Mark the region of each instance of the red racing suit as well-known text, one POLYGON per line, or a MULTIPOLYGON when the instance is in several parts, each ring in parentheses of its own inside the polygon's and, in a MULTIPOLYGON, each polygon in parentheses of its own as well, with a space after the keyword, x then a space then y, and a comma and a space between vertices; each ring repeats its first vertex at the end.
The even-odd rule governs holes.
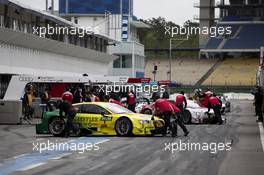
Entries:
POLYGON ((67 91, 63 93, 62 96, 62 100, 65 101, 66 101, 70 104, 72 104, 73 98, 73 96, 71 92, 67 91))
POLYGON ((176 96, 176 106, 178 107, 182 110, 187 107, 187 101, 184 95, 180 94, 176 96))
MULTIPOLYGON (((169 128, 170 122, 170 118, 172 114, 179 114, 181 112, 179 108, 165 99, 159 99, 155 102, 154 106, 155 110, 155 115, 162 116, 163 116, 165 123, 165 125, 163 131, 162 130, 163 135, 166 135, 167 131, 168 126, 169 128)), ((180 116, 178 119, 178 120, 177 124, 183 129, 184 133, 188 133, 188 131, 186 127, 184 125, 180 116)))
POLYGON ((213 111, 214 109, 215 118, 217 121, 217 123, 221 124, 223 123, 221 115, 221 109, 222 105, 220 101, 217 97, 212 96, 212 97, 209 98, 208 103, 208 113, 212 107, 213 111))
POLYGON ((179 113, 180 111, 180 109, 173 104, 168 101, 165 99, 159 99, 155 102, 154 106, 155 110, 155 115, 159 115, 159 116, 164 113, 168 112, 179 113))

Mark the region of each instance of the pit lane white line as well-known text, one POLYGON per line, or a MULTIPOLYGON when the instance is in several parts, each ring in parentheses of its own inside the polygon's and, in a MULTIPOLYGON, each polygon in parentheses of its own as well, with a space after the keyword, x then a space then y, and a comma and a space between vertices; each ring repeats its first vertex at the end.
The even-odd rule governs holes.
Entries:
POLYGON ((264 153, 264 134, 263 123, 259 122, 258 123, 258 124, 260 132, 260 138, 262 146, 263 151, 264 153))
POLYGON ((24 153, 26 154, 17 155, 19 156, 14 156, 13 159, 17 159, 21 157, 29 155, 29 153, 24 153))
MULTIPOLYGON (((20 171, 25 171, 41 166, 45 164, 47 164, 47 162, 39 162, 37 163, 28 165, 28 166, 21 167, 17 169, 12 169, 13 165, 6 168, 7 169, 6 171, 11 173, 6 173, 9 174, 13 173, 11 172, 20 171)), ((56 157, 51 158, 48 160, 58 160, 65 156, 73 154, 73 152, 71 153, 67 153, 60 155, 56 157)), ((16 160, 20 158, 22 159, 22 158, 27 156, 31 154, 29 153, 25 154, 23 154, 16 156, 13 157, 13 158, 16 163, 16 160)), ((96 142, 93 143, 96 144, 100 144, 104 143, 108 141, 110 141, 110 139, 104 139, 104 140, 96 142)), ((78 139, 66 141, 69 143, 70 142, 78 141, 78 140, 83 138, 85 137, 81 137, 78 139)), ((101 166, 104 166, 100 164, 98 164, 101 166)), ((46 161, 48 161, 47 159, 46 161)), ((1 171, 0 174, 1 175, 1 171)))
POLYGON ((22 168, 16 171, 25 171, 38 167, 43 165, 47 163, 36 163, 38 164, 33 164, 26 167, 22 168))
POLYGON ((110 141, 110 139, 105 139, 105 140, 97 142, 96 143, 96 144, 100 144, 110 141))
POLYGON ((73 153, 66 153, 64 154, 63 154, 57 157, 52 158, 49 160, 58 160, 64 157, 72 154, 73 153))

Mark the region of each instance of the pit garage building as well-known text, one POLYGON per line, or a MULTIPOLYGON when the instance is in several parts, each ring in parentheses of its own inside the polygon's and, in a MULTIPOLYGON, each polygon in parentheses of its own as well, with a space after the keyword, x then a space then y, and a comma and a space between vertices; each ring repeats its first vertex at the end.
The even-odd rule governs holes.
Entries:
POLYGON ((22 74, 48 76, 79 76, 85 74, 89 76, 96 75, 101 75, 103 76, 108 74, 109 64, 117 57, 108 54, 107 48, 108 42, 112 42, 108 37, 93 33, 80 37, 76 34, 65 34, 61 33, 47 34, 41 36, 34 32, 34 28, 51 26, 56 27, 80 28, 78 25, 54 15, 28 7, 15 1, 9 0, 0 0, 0 99, 4 94, 12 74, 22 74))

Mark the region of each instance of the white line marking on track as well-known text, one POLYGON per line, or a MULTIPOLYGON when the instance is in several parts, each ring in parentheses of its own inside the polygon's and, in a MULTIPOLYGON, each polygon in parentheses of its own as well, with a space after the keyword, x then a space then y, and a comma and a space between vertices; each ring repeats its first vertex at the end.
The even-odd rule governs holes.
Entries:
POLYGON ((106 139, 99 142, 96 142, 96 144, 100 144, 104 143, 108 141, 110 141, 110 139, 106 139))
POLYGON ((21 157, 29 155, 29 153, 24 153, 26 154, 17 155, 19 156, 14 156, 13 159, 17 159, 21 157))
POLYGON ((259 122, 258 124, 260 132, 260 138, 262 146, 263 151, 264 153, 264 134, 263 123, 259 122))
POLYGON ((52 158, 49 160, 58 160, 66 156, 73 154, 74 153, 66 153, 64 154, 63 154, 57 157, 52 158))
POLYGON ((43 165, 47 163, 38 163, 36 164, 30 165, 21 169, 17 170, 20 171, 25 171, 38 167, 43 165))

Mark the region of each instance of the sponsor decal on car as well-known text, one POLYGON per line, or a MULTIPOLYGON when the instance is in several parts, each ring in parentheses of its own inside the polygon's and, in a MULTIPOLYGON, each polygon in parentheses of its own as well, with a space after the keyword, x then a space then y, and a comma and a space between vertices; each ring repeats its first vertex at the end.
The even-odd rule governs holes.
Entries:
POLYGON ((112 117, 103 117, 102 116, 101 121, 112 121, 112 117))
POLYGON ((87 123, 92 122, 98 122, 99 121, 97 117, 80 117, 76 118, 76 121, 85 123, 89 122, 87 123))

